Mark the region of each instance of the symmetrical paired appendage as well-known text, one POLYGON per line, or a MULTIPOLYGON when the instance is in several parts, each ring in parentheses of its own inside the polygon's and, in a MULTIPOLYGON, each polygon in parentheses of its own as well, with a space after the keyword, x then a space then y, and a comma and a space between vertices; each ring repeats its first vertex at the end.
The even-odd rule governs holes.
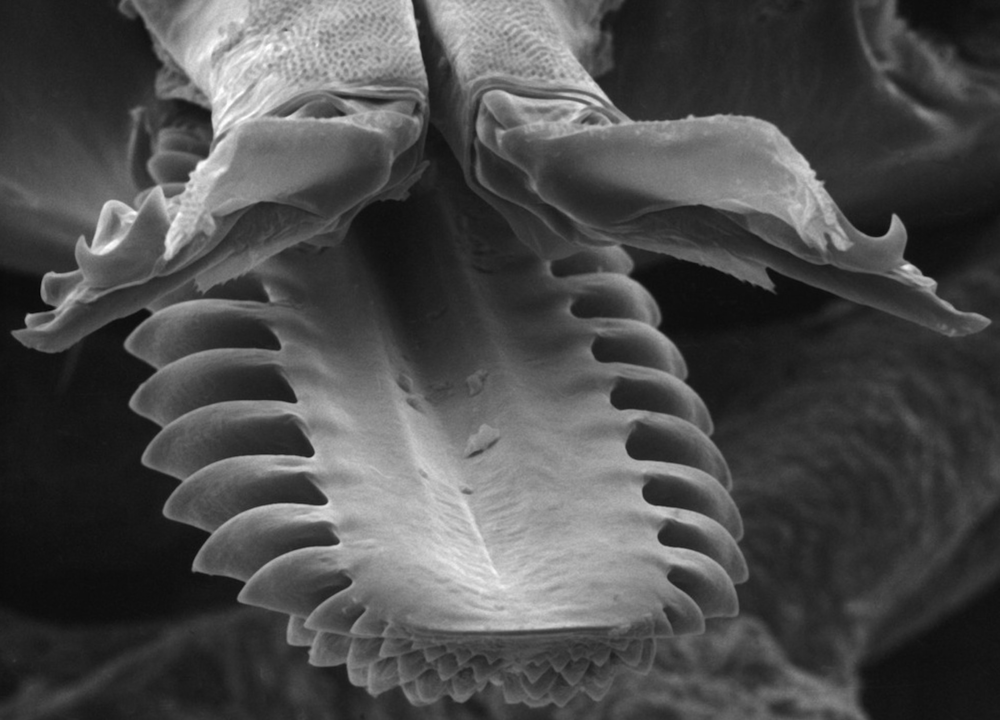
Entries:
POLYGON ((53 351, 65 348, 106 321, 137 310, 194 278, 202 288, 241 274, 280 251, 300 243, 337 245, 356 213, 375 200, 403 197, 419 175, 429 117, 445 136, 473 188, 507 219, 521 240, 546 257, 559 257, 582 247, 623 243, 709 265, 767 287, 767 267, 952 335, 984 328, 985 317, 957 311, 934 294, 935 284, 902 258, 906 232, 896 219, 885 237, 871 238, 851 227, 803 159, 773 125, 751 118, 723 116, 635 123, 619 112, 575 58, 563 34, 586 7, 555 0, 418 0, 336 0, 131 0, 124 6, 144 20, 166 65, 158 83, 161 96, 201 102, 211 111, 215 138, 209 156, 195 166, 181 192, 169 198, 154 189, 135 212, 120 203, 108 203, 92 243, 77 246, 80 270, 47 278, 42 295, 56 310, 32 315, 20 338, 31 346, 53 351), (430 83, 422 62, 414 9, 424 30, 430 83))
POLYGON ((289 614, 289 642, 308 646, 314 664, 347 665, 351 681, 377 693, 400 685, 413 702, 466 698, 493 683, 512 701, 563 704, 579 692, 600 698, 620 668, 649 668, 657 638, 702 630, 706 618, 736 613, 735 588, 747 572, 736 544, 741 528, 724 461, 710 440, 708 412, 683 380, 685 369, 676 349, 654 329, 660 320, 653 300, 626 276, 630 266, 620 242, 707 264, 764 285, 770 267, 952 334, 976 331, 986 320, 956 310, 933 295, 934 284, 901 258, 906 233, 896 221, 885 238, 868 237, 849 226, 803 160, 774 127, 754 119, 721 117, 635 124, 619 112, 574 57, 564 36, 575 4, 548 0, 378 0, 131 1, 127 6, 145 21, 165 62, 159 94, 206 105, 213 130, 177 125, 153 129, 149 173, 158 183, 135 209, 109 202, 92 243, 78 246, 79 270, 45 278, 44 294, 55 310, 30 316, 21 341, 44 350, 60 350, 111 319, 147 306, 158 311, 131 337, 128 348, 158 369, 132 400, 135 410, 163 426, 144 462, 183 481, 167 505, 167 515, 212 532, 195 567, 246 581, 240 600, 289 614), (245 274, 209 299, 195 293, 245 274), (371 202, 414 197, 360 214, 371 202))

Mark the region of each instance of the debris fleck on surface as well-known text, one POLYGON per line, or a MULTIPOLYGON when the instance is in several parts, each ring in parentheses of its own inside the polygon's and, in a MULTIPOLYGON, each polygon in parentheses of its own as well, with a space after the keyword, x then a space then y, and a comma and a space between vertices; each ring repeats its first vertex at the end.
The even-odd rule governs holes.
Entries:
POLYGON ((468 390, 469 396, 474 396, 479 394, 484 388, 486 379, 488 375, 488 371, 481 369, 479 369, 465 379, 468 390))
POLYGON ((476 433, 469 437, 465 448, 464 455, 467 458, 481 453, 495 444, 500 438, 500 434, 498 430, 488 425, 482 424, 476 433))
POLYGON ((430 384, 428 392, 423 395, 424 399, 433 405, 438 404, 454 394, 454 386, 452 382, 448 381, 435 382, 430 384))

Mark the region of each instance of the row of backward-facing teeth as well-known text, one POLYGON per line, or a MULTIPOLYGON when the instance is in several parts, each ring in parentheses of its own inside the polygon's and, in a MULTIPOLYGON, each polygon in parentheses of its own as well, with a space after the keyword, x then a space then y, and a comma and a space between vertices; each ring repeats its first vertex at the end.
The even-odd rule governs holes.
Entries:
MULTIPOLYGON (((278 584, 300 584, 301 592, 285 590, 282 610, 290 614, 289 642, 312 647, 311 662, 324 665, 346 664, 352 682, 377 693, 399 684, 413 703, 427 703, 446 695, 462 701, 490 683, 501 685, 508 700, 535 705, 565 703, 581 690, 596 699, 605 694, 619 666, 647 670, 655 651, 655 635, 700 631, 704 616, 733 614, 733 598, 719 597, 712 583, 680 567, 668 580, 692 598, 701 611, 694 616, 666 607, 665 624, 630 628, 623 637, 512 638, 499 645, 483 638, 414 636, 408 629, 384 622, 362 607, 323 611, 332 602, 342 607, 352 580, 336 573, 306 581, 296 577, 297 559, 340 543, 333 525, 319 520, 313 508, 329 501, 314 483, 306 459, 314 454, 306 426, 295 413, 296 394, 282 371, 280 341, 271 326, 293 310, 268 304, 264 288, 244 281, 237 299, 206 299, 177 304, 152 316, 129 340, 129 350, 160 369, 133 397, 134 410, 166 427, 146 451, 145 464, 184 481, 167 503, 167 516, 214 533, 195 561, 196 569, 246 580, 242 601, 273 607, 271 590, 278 584), (306 617, 324 614, 324 630, 306 628, 306 617), (266 564, 266 576, 253 577, 266 564)), ((683 515, 690 512, 714 519, 737 539, 741 532, 739 516, 727 493, 728 469, 708 437, 710 418, 699 398, 682 380, 686 371, 676 346, 655 330, 659 312, 648 294, 623 274, 627 263, 619 250, 585 252, 550 265, 552 276, 564 288, 570 314, 593 327, 593 358, 614 368, 617 378, 608 398, 613 407, 633 416, 625 450, 635 460, 670 463, 672 473, 649 472, 642 495, 649 504, 678 510, 659 530, 659 542, 673 548, 685 548, 713 557, 738 583, 746 573, 735 544, 724 546, 683 515)))

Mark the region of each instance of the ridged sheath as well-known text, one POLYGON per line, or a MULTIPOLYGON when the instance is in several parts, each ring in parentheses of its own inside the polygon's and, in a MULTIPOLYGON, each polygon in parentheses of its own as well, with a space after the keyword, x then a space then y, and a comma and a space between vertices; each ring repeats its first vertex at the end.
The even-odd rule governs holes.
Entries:
POLYGON ((594 250, 549 264, 538 259, 513 237, 500 219, 463 188, 456 168, 441 164, 428 192, 361 217, 344 246, 316 251, 292 251, 268 260, 251 275, 268 301, 204 299, 179 303, 154 314, 130 338, 129 349, 160 369, 134 396, 133 408, 165 426, 146 452, 145 463, 184 481, 168 502, 167 515, 213 532, 196 561, 197 569, 247 581, 240 600, 291 615, 289 641, 309 646, 316 665, 347 664, 351 680, 376 694, 399 684, 413 702, 427 703, 446 695, 462 700, 493 682, 514 702, 563 704, 580 690, 600 698, 620 667, 649 668, 656 638, 702 630, 705 617, 735 614, 734 586, 747 572, 734 538, 742 534, 738 513, 727 492, 729 470, 711 441, 709 413, 683 380, 685 364, 674 346, 654 329, 660 317, 652 298, 626 275, 630 262, 619 249, 594 250))

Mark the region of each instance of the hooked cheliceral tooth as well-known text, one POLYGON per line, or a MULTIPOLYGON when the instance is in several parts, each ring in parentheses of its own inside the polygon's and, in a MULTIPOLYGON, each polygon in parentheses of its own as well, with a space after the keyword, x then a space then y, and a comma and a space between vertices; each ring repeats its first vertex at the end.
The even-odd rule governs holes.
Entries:
POLYGON ((767 268, 953 336, 975 332, 989 324, 983 316, 958 311, 935 295, 936 284, 903 258, 907 232, 895 216, 885 237, 869 237, 852 226, 823 188, 806 161, 774 125, 751 117, 719 116, 657 122, 634 122, 618 111, 576 59, 561 34, 568 5, 552 0, 523 0, 501 4, 487 0, 419 0, 433 31, 432 115, 462 163, 470 185, 507 218, 522 240, 545 256, 558 257, 582 246, 622 243, 704 264, 770 289, 767 268))
POLYGON ((159 88, 161 97, 179 97, 204 104, 212 113, 214 138, 209 156, 196 165, 182 192, 167 199, 159 186, 146 194, 137 210, 114 200, 106 206, 93 241, 77 245, 78 271, 45 276, 42 297, 56 309, 27 317, 27 328, 15 334, 23 343, 45 351, 61 351, 105 323, 138 310, 194 279, 202 289, 242 274, 269 257, 298 243, 333 244, 341 241, 351 221, 361 209, 375 200, 403 197, 420 173, 428 93, 411 4, 405 0, 282 0, 242 3, 219 0, 129 0, 123 7, 143 19, 168 66, 159 88))

